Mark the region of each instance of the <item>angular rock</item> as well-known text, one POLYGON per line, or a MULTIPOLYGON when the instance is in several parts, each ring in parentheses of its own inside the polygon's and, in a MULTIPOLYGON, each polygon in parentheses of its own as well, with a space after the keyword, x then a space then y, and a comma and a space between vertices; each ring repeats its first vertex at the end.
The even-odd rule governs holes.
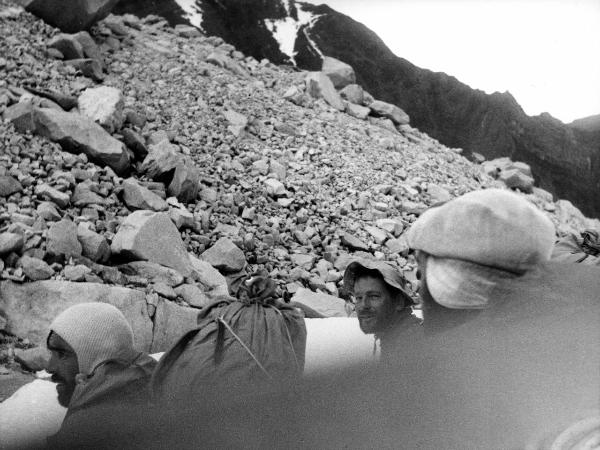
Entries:
POLYGON ((45 280, 49 279, 54 274, 54 270, 44 261, 40 259, 25 255, 19 259, 19 263, 23 270, 23 272, 29 279, 34 281, 45 280))
POLYGON ((388 240, 385 245, 391 253, 399 254, 404 256, 404 255, 408 254, 409 248, 410 248, 406 239, 404 235, 399 238, 388 240))
POLYGON ((477 152, 471 152, 471 154, 472 158, 475 163, 480 164, 486 161, 486 157, 481 154, 477 152))
POLYGON ((149 352, 152 339, 152 323, 148 314, 144 293, 139 291, 120 287, 111 287, 106 285, 94 283, 79 283, 50 280, 19 284, 8 281, 0 283, 0 306, 8 320, 7 330, 17 336, 28 339, 34 344, 45 345, 49 325, 54 318, 68 307, 83 302, 93 302, 98 301, 112 304, 121 310, 132 327, 134 332, 134 340, 137 350, 149 352))
POLYGON ((188 25, 181 24, 177 24, 174 29, 175 33, 179 36, 187 38, 199 37, 203 34, 195 27, 188 25))
POLYGON ((124 25, 122 17, 110 14, 109 16, 104 19, 102 23, 116 35, 119 36, 129 36, 129 31, 125 25, 124 25))
POLYGON ((126 172, 129 167, 129 158, 124 144, 114 138, 101 127, 85 116, 75 113, 61 112, 46 108, 36 109, 35 115, 36 133, 60 144, 63 149, 76 154, 83 153, 93 160, 103 165, 107 165, 118 174, 126 172))
POLYGON ((173 172, 179 164, 183 162, 182 155, 177 152, 177 148, 168 141, 162 141, 158 143, 150 146, 148 150, 148 154, 144 160, 139 170, 155 181, 159 181, 168 179, 170 183, 173 172))
POLYGON ((41 346, 28 349, 21 349, 15 348, 15 361, 19 363, 26 370, 33 372, 35 372, 47 369, 50 358, 50 351, 44 346, 41 346))
POLYGON ((282 164, 274 160, 273 159, 270 163, 270 173, 271 173, 276 176, 277 180, 283 181, 286 179, 287 173, 286 167, 282 164))
POLYGON ((73 36, 82 47, 83 51, 83 57, 96 60, 102 65, 103 63, 103 59, 101 51, 99 47, 87 31, 81 31, 73 35, 73 36))
POLYGON ((185 276, 190 275, 192 269, 186 248, 177 229, 166 213, 158 213, 146 210, 141 210, 131 213, 122 223, 113 239, 111 246, 112 253, 121 255, 131 260, 145 260, 157 263, 175 269, 185 276))
POLYGON ((50 100, 64 110, 68 111, 77 106, 77 99, 69 95, 50 89, 36 89, 38 88, 27 87, 28 91, 36 95, 50 100))
POLYGON ((32 132, 35 130, 35 114, 34 107, 31 101, 22 101, 14 104, 8 107, 3 113, 3 119, 12 123, 16 130, 21 133, 32 132))
POLYGON ((193 164, 180 162, 176 167, 173 178, 167 189, 168 194, 177 198, 179 201, 187 203, 195 201, 198 195, 200 187, 200 172, 193 164))
POLYGON ((374 240, 377 244, 381 244, 386 241, 387 237, 387 233, 383 230, 379 228, 372 226, 367 225, 366 227, 365 225, 365 231, 366 231, 372 236, 374 240))
POLYGON ((228 287, 226 279, 223 275, 208 262, 198 259, 194 255, 190 255, 190 259, 193 269, 193 278, 201 284, 205 289, 205 291, 210 291, 210 295, 228 295, 228 287))
POLYGON ((45 201, 47 202, 41 202, 36 209, 37 215, 46 221, 57 221, 61 219, 61 215, 58 212, 54 203, 45 201))
POLYGON ((14 252, 19 253, 23 247, 24 243, 23 236, 19 234, 7 232, 3 232, 5 233, 0 233, 0 256, 7 255, 14 252))
POLYGON ((56 257, 63 256, 67 258, 74 256, 78 256, 82 254, 82 246, 78 240, 77 235, 77 226, 71 221, 67 219, 62 220, 52 224, 48 230, 46 240, 46 250, 48 254, 56 257))
POLYGON ((66 208, 69 204, 71 198, 69 194, 59 191, 44 183, 35 187, 34 193, 39 197, 50 201, 55 204, 61 208, 66 208))
POLYGON ((164 141, 166 142, 170 142, 169 136, 167 132, 164 130, 159 130, 150 134, 148 138, 147 143, 149 146, 156 145, 164 141))
POLYGON ((291 299, 291 304, 304 310, 308 317, 318 318, 333 317, 346 317, 349 315, 346 311, 346 302, 340 298, 325 294, 317 293, 305 288, 299 288, 291 299))
POLYGON ((309 239, 306 233, 305 232, 298 229, 297 229, 293 231, 293 235, 297 242, 302 245, 308 245, 309 239))
POLYGON ((258 160, 253 162, 251 166, 253 171, 257 171, 259 174, 263 175, 267 175, 269 171, 269 164, 267 160, 265 159, 260 159, 258 160))
POLYGON ((248 72, 239 64, 235 61, 230 58, 221 51, 218 50, 208 55, 206 61, 208 62, 227 69, 239 76, 243 78, 249 78, 250 76, 248 72))
POLYGON ((533 188, 534 180, 531 176, 526 175, 521 171, 517 169, 513 169, 509 170, 503 170, 500 174, 498 179, 506 184, 507 187, 513 189, 518 189, 525 193, 533 193, 533 188))
POLYGON ((245 207, 242 213, 241 217, 244 219, 252 221, 256 216, 256 208, 250 207, 245 207))
POLYGON ((194 215, 186 209, 176 208, 171 208, 169 211, 169 215, 171 219, 175 225, 179 230, 186 228, 194 229, 195 225, 194 215))
POLYGON ((342 244, 351 249, 356 250, 368 251, 369 249, 368 245, 358 238, 351 234, 346 231, 341 237, 342 244))
POLYGON ((427 188, 427 193, 432 197, 433 204, 440 203, 444 203, 452 199, 452 195, 445 189, 437 185, 430 183, 427 188))
POLYGON ((156 311, 154 317, 154 328, 152 344, 150 350, 151 353, 166 351, 184 334, 197 326, 197 318, 199 311, 195 308, 180 306, 173 302, 161 299, 156 307, 156 311))
POLYGON ((133 130, 129 128, 123 128, 120 132, 123 137, 123 140, 127 147, 133 151, 137 160, 143 160, 148 154, 148 150, 142 138, 138 133, 133 130))
POLYGON ((161 297, 171 300, 175 300, 177 297, 177 295, 172 287, 169 286, 164 283, 156 283, 151 286, 152 290, 156 293, 161 297))
POLYGON ((427 207, 424 203, 418 202, 414 202, 407 200, 403 200, 401 206, 402 210, 409 214, 413 214, 417 216, 420 216, 426 209, 427 211, 427 207))
POLYGON ((109 133, 113 133, 121 128, 125 119, 123 112, 124 102, 122 94, 120 90, 109 86, 101 86, 87 89, 78 97, 78 107, 81 114, 91 119, 106 129, 109 133))
POLYGON ((7 197, 13 194, 18 192, 22 192, 23 188, 20 182, 14 178, 10 176, 4 175, 0 175, 0 197, 7 197))
POLYGON ((129 209, 137 209, 157 211, 164 211, 168 209, 168 204, 160 197, 148 189, 142 186, 133 178, 128 178, 122 183, 123 191, 123 200, 129 209))
POLYGON ((300 254, 293 254, 289 256, 293 265, 302 268, 309 271, 312 267, 316 258, 314 255, 300 254))
POLYGON ((351 66, 341 61, 334 58, 325 56, 323 57, 322 70, 331 80, 335 88, 340 89, 356 82, 356 78, 354 70, 351 66))
POLYGON ((405 228, 401 220, 396 219, 384 218, 385 219, 380 219, 376 221, 376 226, 388 232, 396 235, 400 233, 405 228))
POLYGON ((302 106, 306 104, 309 98, 296 86, 292 86, 283 94, 283 98, 288 100, 297 105, 302 106))
POLYGON ((55 36, 49 41, 47 45, 49 48, 53 48, 61 52, 66 60, 79 59, 84 58, 84 52, 83 47, 74 35, 61 33, 55 36))
POLYGON ((306 76, 305 80, 308 94, 315 98, 322 98, 332 107, 340 111, 344 110, 345 106, 340 96, 337 92, 330 78, 322 72, 309 72, 306 76))
POLYGON ((269 178, 264 181, 268 194, 275 197, 285 196, 287 192, 283 183, 278 180, 273 178, 269 178))
POLYGON ((216 190, 211 188, 205 187, 203 188, 202 188, 199 195, 201 200, 211 204, 216 202, 218 198, 218 194, 216 190))
POLYGON ((104 80, 104 75, 102 70, 102 66, 100 62, 94 59, 88 58, 84 58, 82 59, 75 59, 66 61, 66 65, 67 64, 71 66, 80 71, 83 76, 90 78, 96 82, 100 82, 104 80))
POLYGON ((119 266, 119 270, 127 275, 136 275, 147 279, 151 284, 163 283, 168 286, 175 287, 180 285, 184 282, 184 278, 182 274, 175 270, 150 261, 133 261, 126 264, 119 266))
POLYGON ((188 284, 184 284, 175 288, 176 294, 182 298, 186 302, 191 306, 198 308, 202 308, 209 304, 211 300, 201 289, 194 285, 188 284))
POLYGON ((364 92, 361 86, 357 84, 349 84, 339 91, 340 96, 347 101, 356 105, 363 105, 364 99, 364 92))
POLYGON ((226 110, 223 114, 226 119, 230 125, 243 128, 247 126, 248 122, 248 118, 244 115, 237 112, 233 110, 226 110))
POLYGON ((98 194, 92 190, 92 183, 90 180, 86 180, 75 187, 73 194, 71 198, 71 202, 76 206, 80 207, 90 205, 103 205, 106 203, 105 199, 98 194))
POLYGON ((91 230, 81 222, 77 228, 77 238, 82 247, 82 255, 98 263, 103 263, 109 260, 111 253, 110 247, 106 239, 97 233, 91 230))
POLYGON ((506 169, 513 164, 512 160, 508 157, 501 157, 490 161, 486 161, 482 163, 481 167, 482 167, 483 172, 494 178, 497 178, 501 171, 506 169))
POLYGON ((345 109, 346 113, 356 118, 363 120, 367 118, 371 111, 370 108, 352 103, 347 103, 345 109))
POLYGON ((289 123, 280 121, 275 121, 274 126, 275 130, 279 131, 278 132, 292 136, 297 136, 298 134, 296 127, 295 127, 289 123))
POLYGON ((64 275, 67 280, 72 281, 84 281, 87 275, 93 271, 85 265, 80 264, 73 266, 66 266, 64 269, 64 275))
POLYGON ((214 245, 201 254, 201 258, 217 269, 226 272, 237 272, 243 269, 246 264, 245 256, 242 250, 233 243, 230 239, 223 237, 218 240, 214 245))
POLYGON ((67 33, 72 33, 87 29, 96 22, 102 19, 108 15, 118 0, 27 0, 24 5, 26 10, 32 13, 51 25, 58 28, 67 33))
POLYGON ((507 166, 504 170, 517 170, 527 176, 532 177, 532 172, 531 167, 527 164, 523 162, 512 162, 511 164, 507 165, 507 166))
POLYGON ((395 105, 378 100, 376 100, 369 104, 369 107, 375 115, 384 117, 389 119, 397 125, 401 125, 408 124, 410 120, 409 116, 401 109, 395 105))
POLYGON ((541 188, 535 187, 533 187, 532 193, 539 198, 551 204, 554 200, 554 198, 553 194, 541 188))

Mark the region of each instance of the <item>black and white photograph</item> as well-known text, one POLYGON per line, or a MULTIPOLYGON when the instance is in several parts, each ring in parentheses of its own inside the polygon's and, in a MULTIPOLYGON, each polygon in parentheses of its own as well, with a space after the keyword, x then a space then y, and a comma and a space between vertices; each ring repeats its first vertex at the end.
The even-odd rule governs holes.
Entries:
POLYGON ((0 0, 0 449, 187 449, 600 450, 600 0, 0 0))

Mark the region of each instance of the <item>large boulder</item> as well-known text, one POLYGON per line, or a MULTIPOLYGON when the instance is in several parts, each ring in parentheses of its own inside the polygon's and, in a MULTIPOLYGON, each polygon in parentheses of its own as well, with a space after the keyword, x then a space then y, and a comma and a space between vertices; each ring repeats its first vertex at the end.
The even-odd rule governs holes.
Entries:
POLYGON ((85 153, 90 159, 113 169, 118 175, 127 171, 129 167, 129 157, 124 144, 113 137, 99 125, 87 117, 77 113, 63 112, 47 108, 40 108, 35 110, 35 133, 59 143, 64 150, 74 153, 85 153))
POLYGON ((351 66, 341 61, 334 58, 325 56, 323 59, 322 68, 322 72, 326 74, 331 80, 335 88, 340 89, 356 82, 356 78, 354 70, 351 66))
POLYGON ((4 120, 12 123, 16 130, 21 133, 24 133, 28 131, 34 131, 35 127, 34 115, 34 107, 31 101, 21 101, 10 106, 5 109, 2 116, 4 120))
POLYGON ((23 190, 21 183, 16 179, 10 176, 4 175, 0 175, 0 197, 7 197, 15 193, 20 192, 23 190))
POLYGON ((78 107, 81 114, 88 117, 111 133, 119 130, 123 124, 125 119, 123 112, 124 103, 123 96, 120 90, 109 86, 100 86, 86 89, 78 98, 78 107))
POLYGON ((181 154, 176 150, 178 148, 165 139, 155 144, 151 144, 148 149, 148 153, 139 170, 155 181, 171 182, 175 168, 184 161, 181 154))
POLYGON ((105 238, 101 235, 95 232, 83 223, 80 223, 77 228, 77 237, 82 247, 82 255, 98 263, 103 263, 109 260, 111 253, 110 246, 105 238))
POLYGON ((120 255, 131 260, 145 260, 153 262, 175 269, 185 276, 190 276, 192 268, 186 248, 177 229, 171 220, 168 214, 145 210, 140 210, 134 212, 127 217, 119 227, 111 245, 112 254, 120 255))
POLYGON ((54 274, 54 270, 44 261, 37 258, 31 257, 25 255, 20 259, 19 264, 22 268, 24 274, 31 280, 36 281, 49 279, 54 274))
POLYGON ((228 286, 226 278, 216 269, 211 264, 206 261, 201 260, 190 254, 190 259, 193 269, 193 278, 201 284, 205 291, 212 295, 228 295, 228 286))
POLYGON ((187 164, 182 162, 176 166, 173 178, 167 189, 168 194, 177 198, 178 200, 186 203, 195 201, 198 195, 200 187, 200 171, 191 163, 187 164))
POLYGON ((183 334, 197 327, 197 318, 199 310, 195 308, 180 306, 173 302, 161 299, 156 308, 156 312, 154 318, 154 330, 153 339, 150 351, 153 353, 167 351, 183 334))
POLYGON ((322 72, 309 72, 306 76, 305 80, 308 94, 315 98, 323 98, 329 105, 338 110, 342 111, 346 108, 340 96, 337 92, 330 78, 322 72))
POLYGON ((149 351, 151 346, 153 325, 149 317, 144 292, 121 287, 113 287, 96 283, 82 283, 59 281, 43 281, 21 284, 6 281, 0 284, 0 315, 4 315, 7 322, 7 331, 20 337, 29 339, 33 344, 45 344, 49 325, 56 316, 70 306, 83 302, 102 302, 109 303, 119 308, 133 328, 136 348, 142 351, 149 351))
POLYGON ((245 266, 246 260, 243 251, 238 247, 229 239, 225 237, 221 237, 214 245, 204 252, 202 253, 201 258, 216 268, 228 273, 241 271, 245 266))
POLYGON ((340 298, 321 293, 317 293, 305 288, 299 288, 291 299, 292 305, 296 306, 304 310, 307 317, 311 317, 315 318, 322 317, 347 317, 346 302, 340 298))
POLYGON ((387 118, 391 120, 397 125, 403 125, 408 124, 410 120, 408 115, 400 108, 395 105, 378 100, 376 100, 369 104, 369 108, 370 108, 373 114, 387 118))
POLYGON ((52 48, 60 51, 66 60, 85 58, 83 47, 74 35, 61 33, 53 37, 47 44, 48 48, 52 48))
POLYGON ((4 256, 13 252, 20 252, 24 244, 24 240, 22 235, 15 233, 5 232, 0 234, 0 256, 4 256))
POLYGON ((96 22, 106 17, 119 0, 20 0, 26 10, 34 14, 42 19, 47 23, 58 28, 67 33, 73 33, 90 28, 96 22))
POLYGON ((498 179, 503 182, 504 182, 507 187, 513 189, 518 189, 525 193, 532 193, 533 189, 534 179, 530 176, 527 175, 522 171, 518 169, 511 169, 509 170, 503 170, 500 174, 498 179))
POLYGON ((346 100, 351 103, 358 105, 363 105, 364 101, 364 92, 361 86, 356 84, 351 84, 346 86, 339 92, 342 98, 346 100))
POLYGON ((64 219, 60 221, 53 223, 48 230, 46 238, 46 252, 51 256, 68 258, 74 256, 78 256, 82 254, 82 246, 78 240, 77 231, 77 226, 71 221, 67 219, 64 219))

